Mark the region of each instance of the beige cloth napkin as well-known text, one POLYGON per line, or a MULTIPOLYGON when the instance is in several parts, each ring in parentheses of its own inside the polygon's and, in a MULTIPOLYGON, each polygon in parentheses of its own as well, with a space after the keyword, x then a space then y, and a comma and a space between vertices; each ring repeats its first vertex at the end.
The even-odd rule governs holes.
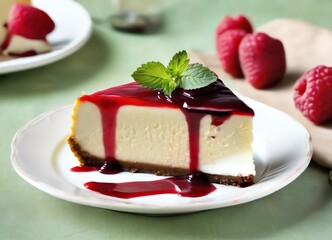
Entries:
POLYGON ((283 81, 276 86, 265 90, 258 90, 254 88, 243 79, 233 79, 221 69, 217 56, 199 52, 191 52, 190 57, 192 62, 199 62, 213 70, 225 83, 231 89, 251 98, 264 103, 287 113, 304 125, 311 134, 314 153, 313 160, 325 167, 332 169, 332 122, 319 126, 315 125, 305 118, 300 111, 295 108, 293 97, 293 89, 295 81, 305 72, 311 68, 321 64, 332 66, 332 32, 327 30, 298 20, 288 19, 277 19, 259 28, 258 31, 263 31, 276 38, 280 39, 283 43, 285 48, 287 61, 287 72, 283 81))

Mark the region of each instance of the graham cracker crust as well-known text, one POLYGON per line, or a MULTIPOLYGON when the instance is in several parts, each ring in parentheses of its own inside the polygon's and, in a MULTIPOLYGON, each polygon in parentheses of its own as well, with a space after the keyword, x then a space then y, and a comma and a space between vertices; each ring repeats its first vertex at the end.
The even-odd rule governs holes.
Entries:
MULTIPOLYGON (((122 160, 116 160, 121 167, 123 171, 135 173, 151 173, 160 176, 182 176, 190 174, 189 169, 176 168, 170 167, 161 166, 152 164, 141 163, 122 160)), ((89 166, 102 167, 106 160, 92 155, 86 151, 83 150, 73 137, 74 136, 69 136, 67 141, 71 149, 75 156, 79 161, 82 166, 89 166)), ((216 183, 225 185, 229 185, 242 187, 246 187, 254 184, 254 175, 244 176, 232 176, 222 175, 208 174, 204 173, 212 183, 216 183)))

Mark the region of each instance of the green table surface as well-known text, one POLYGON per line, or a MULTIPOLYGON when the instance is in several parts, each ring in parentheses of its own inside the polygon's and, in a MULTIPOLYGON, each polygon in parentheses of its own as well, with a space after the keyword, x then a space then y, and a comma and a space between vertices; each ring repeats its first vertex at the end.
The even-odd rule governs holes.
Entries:
MULTIPOLYGON (((74 99, 83 91, 90 93, 102 89, 131 81, 130 75, 141 63, 151 60, 159 60, 165 64, 176 51, 184 49, 214 53, 214 30, 220 19, 225 15, 242 13, 248 16, 256 27, 276 18, 285 17, 300 18, 332 30, 331 12, 332 4, 330 0, 313 1, 285 0, 266 1, 262 0, 240 0, 234 1, 220 0, 179 1, 174 2, 164 13, 164 24, 162 29, 154 34, 138 35, 119 32, 111 29, 106 18, 102 17, 94 23, 92 37, 81 49, 67 58, 43 67, 20 72, 0 75, 0 202, 0 239, 224 239, 332 239, 332 190, 328 183, 328 169, 323 168, 312 162, 301 176, 282 189, 266 197, 241 205, 178 216, 155 217, 125 213, 79 205, 55 198, 35 188, 18 176, 11 165, 10 152, 10 145, 15 132, 29 121, 44 112, 73 103, 74 99)), ((104 1, 106 7, 95 10, 94 14, 99 14, 111 13, 115 10, 104 1)))

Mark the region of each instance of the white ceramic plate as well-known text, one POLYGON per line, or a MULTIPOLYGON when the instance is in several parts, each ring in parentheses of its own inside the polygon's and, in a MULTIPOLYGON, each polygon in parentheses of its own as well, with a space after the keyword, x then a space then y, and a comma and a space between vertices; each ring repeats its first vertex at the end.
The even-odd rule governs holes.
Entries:
POLYGON ((129 199, 120 199, 107 196, 85 189, 83 183, 90 181, 123 182, 131 181, 152 180, 160 178, 151 174, 123 173, 112 175, 105 175, 95 172, 76 173, 68 171, 73 167, 79 165, 64 140, 68 134, 71 120, 71 106, 64 107, 41 115, 18 131, 12 142, 12 164, 19 175, 34 186, 54 196, 68 201, 91 206, 128 212, 151 214, 175 214, 192 212, 235 205, 251 201, 268 195, 282 188, 294 180, 305 170, 309 163, 312 155, 310 136, 304 127, 286 114, 265 105, 244 97, 245 102, 254 109, 256 115, 254 119, 254 155, 257 173, 256 184, 246 188, 241 188, 216 184, 217 190, 207 196, 196 198, 188 198, 170 194, 141 197, 129 199))
POLYGON ((0 74, 14 72, 33 68, 45 65, 56 61, 66 57, 74 52, 84 45, 91 35, 92 23, 91 19, 87 11, 79 4, 71 0, 33 0, 33 5, 43 10, 48 13, 55 23, 56 27, 54 31, 47 37, 52 47, 52 51, 45 53, 29 57, 11 58, 0 58, 0 74))

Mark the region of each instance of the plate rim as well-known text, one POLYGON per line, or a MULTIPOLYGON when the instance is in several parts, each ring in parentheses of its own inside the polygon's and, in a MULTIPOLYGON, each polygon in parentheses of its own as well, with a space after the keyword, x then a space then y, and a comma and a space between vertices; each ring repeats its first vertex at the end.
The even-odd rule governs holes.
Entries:
MULTIPOLYGON (((39 181, 32 176, 23 169, 22 169, 16 156, 17 145, 16 144, 22 134, 33 125, 37 124, 44 119, 48 117, 63 111, 69 111, 72 107, 72 105, 68 105, 52 110, 43 113, 30 121, 16 132, 11 144, 11 159, 12 165, 18 175, 35 187, 57 198, 78 204, 125 212, 155 215, 182 214, 232 206, 245 203, 265 197, 285 187, 301 175, 308 166, 311 160, 313 152, 313 148, 310 134, 304 126, 291 116, 279 110, 258 101, 250 99, 251 102, 262 105, 277 111, 291 119, 301 126, 301 128, 305 131, 307 138, 305 141, 308 145, 305 159, 302 159, 301 164, 295 164, 296 168, 294 168, 291 175, 287 175, 287 181, 285 181, 268 189, 261 189, 257 192, 246 197, 245 201, 237 200, 239 201, 228 201, 228 203, 223 203, 221 207, 219 202, 211 204, 202 204, 200 208, 194 205, 184 206, 171 206, 170 208, 150 205, 130 203, 119 200, 120 201, 114 201, 112 197, 108 202, 98 201, 94 201, 90 199, 86 199, 81 196, 73 196, 60 189, 50 186, 46 183, 39 181)), ((65 180, 69 184, 70 184, 76 188, 78 187, 65 180)), ((240 97, 248 99, 250 98, 240 97)), ((98 193, 90 192, 94 194, 98 193)))
MULTIPOLYGON (((89 39, 92 34, 92 21, 90 15, 86 9, 82 5, 75 1, 69 0, 57 0, 62 1, 58 3, 58 5, 62 4, 67 6, 71 6, 76 12, 78 11, 84 18, 84 19, 88 24, 83 27, 85 27, 83 33, 79 37, 73 38, 71 42, 63 47, 62 49, 48 52, 29 57, 7 60, 12 62, 8 63, 5 59, 5 66, 1 66, 1 61, 0 64, 0 74, 5 74, 15 72, 19 72, 25 70, 36 68, 50 64, 60 60, 67 57, 75 52, 81 48, 89 39), (22 63, 17 64, 17 60, 19 62, 21 61, 22 63)), ((43 2, 44 4, 48 2, 52 2, 52 0, 33 0, 33 6, 39 7, 39 2, 43 2)))

